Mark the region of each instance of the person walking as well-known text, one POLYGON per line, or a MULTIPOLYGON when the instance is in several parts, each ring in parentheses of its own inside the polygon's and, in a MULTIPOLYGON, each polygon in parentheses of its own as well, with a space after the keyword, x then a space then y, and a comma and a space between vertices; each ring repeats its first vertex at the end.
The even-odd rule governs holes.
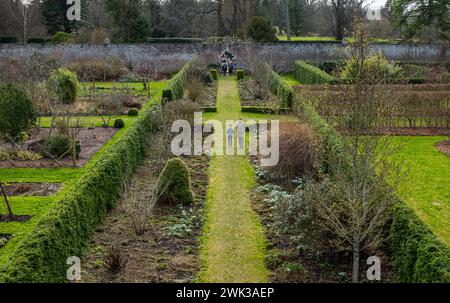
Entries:
POLYGON ((230 150, 233 146, 233 140, 234 132, 234 128, 230 125, 227 130, 228 146, 230 150))

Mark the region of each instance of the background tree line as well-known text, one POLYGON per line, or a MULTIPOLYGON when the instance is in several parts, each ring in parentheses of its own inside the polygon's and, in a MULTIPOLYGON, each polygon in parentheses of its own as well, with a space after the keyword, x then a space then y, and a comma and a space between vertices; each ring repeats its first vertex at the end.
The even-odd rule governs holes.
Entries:
MULTIPOLYGON (((61 0, 0 0, 0 37, 16 37, 20 41, 26 41, 31 37, 49 37, 60 31, 77 34, 78 42, 103 43, 106 37, 113 42, 122 43, 145 42, 147 38, 180 37, 214 37, 235 36, 248 39, 247 30, 254 16, 261 16, 267 18, 271 25, 277 29, 278 34, 297 36, 317 36, 334 37, 339 40, 351 34, 354 17, 365 17, 370 0, 82 0, 82 20, 78 22, 70 22, 66 19, 67 3, 61 0)), ((395 39, 400 38, 417 38, 426 42, 439 40, 448 41, 450 29, 450 0, 388 0, 382 12, 382 19, 378 21, 366 21, 373 35, 379 38, 395 39)))

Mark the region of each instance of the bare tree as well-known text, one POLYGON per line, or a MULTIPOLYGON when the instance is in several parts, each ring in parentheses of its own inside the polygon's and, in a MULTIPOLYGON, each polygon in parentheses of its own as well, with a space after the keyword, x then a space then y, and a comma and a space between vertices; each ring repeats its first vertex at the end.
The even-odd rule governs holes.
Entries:
POLYGON ((342 153, 332 156, 330 172, 322 182, 317 183, 306 191, 306 199, 312 203, 324 225, 326 229, 335 235, 334 243, 337 248, 351 251, 353 255, 353 264, 352 277, 354 283, 359 281, 360 252, 368 252, 379 246, 383 237, 383 228, 389 220, 391 209, 396 200, 395 196, 403 170, 400 162, 396 161, 394 157, 401 145, 388 136, 378 136, 376 127, 379 120, 384 118, 388 109, 387 105, 390 99, 389 92, 381 85, 384 81, 384 75, 371 75, 366 73, 364 62, 366 58, 368 40, 365 29, 358 22, 355 27, 352 58, 358 62, 358 77, 345 93, 346 99, 351 100, 352 106, 349 110, 345 137, 342 141, 342 153))
POLYGON ((39 1, 33 0, 8 0, 9 2, 8 9, 10 14, 17 23, 22 30, 22 38, 24 43, 26 43, 30 29, 34 20, 37 16, 37 11, 39 7, 39 1))

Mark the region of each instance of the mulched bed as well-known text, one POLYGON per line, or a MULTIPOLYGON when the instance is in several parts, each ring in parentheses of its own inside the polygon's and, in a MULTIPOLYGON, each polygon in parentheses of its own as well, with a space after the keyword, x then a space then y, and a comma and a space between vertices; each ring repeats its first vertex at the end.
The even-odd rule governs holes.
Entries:
MULTIPOLYGON (((255 85, 257 84, 252 84, 250 83, 254 80, 247 79, 245 80, 238 81, 238 89, 239 95, 241 102, 241 106, 259 106, 263 107, 268 106, 273 106, 270 101, 264 100, 255 100, 254 98, 245 88, 246 85, 255 85)), ((273 93, 269 92, 269 96, 273 93)))
POLYGON ((60 188, 62 184, 56 183, 13 183, 11 184, 4 185, 4 189, 7 196, 50 196, 55 194, 60 188))
MULTIPOLYGON (((255 189, 252 194, 252 207, 259 216, 265 229, 266 236, 268 240, 267 248, 268 252, 266 260, 267 265, 270 272, 270 281, 274 283, 335 283, 339 282, 347 283, 351 282, 352 264, 352 255, 349 253, 331 251, 328 254, 317 257, 310 252, 302 251, 299 253, 288 237, 276 232, 273 225, 274 221, 271 208, 264 201, 268 196, 258 195, 255 189)), ((392 262, 388 254, 384 250, 379 250, 373 253, 381 259, 381 274, 382 282, 384 283, 393 281, 393 275, 392 262)), ((360 278, 361 282, 367 282, 366 275, 367 266, 366 261, 369 256, 361 255, 360 272, 360 278)), ((258 177, 258 185, 268 184, 258 177)), ((276 185, 280 185, 286 191, 288 188, 285 184, 280 183, 276 185)))
MULTIPOLYGON (((91 240, 89 253, 82 260, 82 282, 194 282, 200 269, 199 254, 199 239, 203 222, 203 213, 208 183, 207 173, 209 160, 207 157, 193 157, 184 159, 190 169, 192 186, 196 202, 192 207, 161 207, 157 206, 150 220, 149 229, 141 237, 135 234, 131 217, 126 212, 126 200, 130 195, 124 197, 112 211, 108 214, 103 223, 96 231, 91 240), (117 273, 111 273, 104 264, 105 254, 111 246, 120 247, 121 252, 127 261, 125 268, 117 273)), ((161 166, 155 164, 150 151, 149 155, 142 166, 137 170, 129 192, 134 193, 148 189, 149 185, 156 183, 161 166)))
POLYGON ((203 86, 204 90, 204 97, 194 102, 201 107, 215 107, 216 105, 217 93, 217 89, 218 87, 216 82, 210 85, 205 85, 203 86))
POLYGON ((4 214, 0 214, 0 222, 4 223, 7 222, 26 222, 32 218, 32 216, 26 215, 15 215, 11 216, 4 214))
MULTIPOLYGON (((91 127, 89 128, 80 128, 76 139, 80 141, 81 147, 81 151, 79 159, 77 159, 77 167, 81 167, 85 165, 95 153, 103 147, 114 135, 118 130, 113 128, 91 127)), ((73 164, 70 156, 67 156, 59 161, 61 165, 60 165, 51 159, 45 158, 37 160, 17 161, 0 161, 0 168, 47 168, 72 167, 73 164)), ((31 130, 29 139, 21 145, 27 150, 33 142, 41 140, 47 137, 51 130, 48 128, 37 128, 31 130)), ((6 148, 10 148, 10 144, 5 142, 0 143, 0 147, 6 148)), ((55 128, 52 133, 56 133, 55 128)))
POLYGON ((448 141, 444 141, 437 144, 436 147, 438 150, 450 157, 450 140, 448 141))

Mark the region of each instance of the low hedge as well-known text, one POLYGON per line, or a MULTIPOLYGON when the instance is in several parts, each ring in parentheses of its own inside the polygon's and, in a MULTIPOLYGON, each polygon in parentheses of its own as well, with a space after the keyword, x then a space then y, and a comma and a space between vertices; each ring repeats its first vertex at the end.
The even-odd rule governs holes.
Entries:
POLYGON ((85 168, 85 173, 79 178, 74 186, 68 188, 60 200, 56 202, 54 206, 37 224, 33 232, 20 242, 11 257, 5 263, 0 265, 0 282, 65 282, 68 266, 65 261, 71 256, 81 256, 93 232, 108 209, 112 208, 122 193, 125 182, 129 181, 138 166, 144 158, 146 147, 145 139, 149 133, 155 130, 157 126, 152 123, 152 107, 147 107, 144 113, 138 117, 135 123, 123 132, 122 136, 113 138, 109 146, 103 149, 85 168))
MULTIPOLYGON (((450 250, 448 246, 439 240, 427 226, 423 223, 412 209, 408 207, 404 201, 399 200, 396 204, 392 211, 392 222, 389 229, 390 236, 388 241, 394 261, 394 269, 396 282, 406 282, 404 283, 421 282, 433 283, 440 282, 450 282, 450 250)), ((327 161, 337 157, 329 158, 326 156, 342 152, 342 138, 315 110, 313 106, 307 103, 299 103, 297 111, 304 120, 311 125, 313 129, 321 135, 323 140, 325 156, 323 166, 324 171, 327 172, 327 161)))
POLYGON ((284 107, 292 108, 293 94, 293 90, 291 86, 280 76, 267 64, 266 63, 266 67, 270 70, 270 76, 269 83, 270 91, 277 96, 281 98, 284 107))
POLYGON ((163 100, 171 101, 179 99, 183 97, 184 93, 184 89, 187 83, 189 71, 191 67, 191 62, 187 62, 183 67, 176 75, 169 80, 167 84, 165 89, 163 90, 162 95, 163 100))
POLYGON ((284 108, 274 109, 269 107, 259 106, 242 106, 241 109, 242 112, 251 113, 271 114, 276 114, 274 113, 283 114, 287 114, 292 110, 289 108, 284 108))
POLYGON ((213 113, 217 112, 217 107, 213 106, 203 106, 205 107, 200 107, 197 109, 203 112, 203 113, 207 113, 209 112, 213 113))
POLYGON ((319 68, 309 64, 303 61, 295 61, 295 76, 298 81, 302 84, 322 84, 331 83, 334 81, 334 77, 333 77, 324 71, 319 68))
POLYGON ((17 43, 17 38, 15 37, 0 37, 0 43, 17 43))
POLYGON ((398 282, 415 283, 443 282, 450 283, 450 249, 446 244, 437 239, 433 233, 404 202, 400 201, 393 211, 393 220, 390 233, 391 237, 390 242, 394 260, 395 277, 398 282))

